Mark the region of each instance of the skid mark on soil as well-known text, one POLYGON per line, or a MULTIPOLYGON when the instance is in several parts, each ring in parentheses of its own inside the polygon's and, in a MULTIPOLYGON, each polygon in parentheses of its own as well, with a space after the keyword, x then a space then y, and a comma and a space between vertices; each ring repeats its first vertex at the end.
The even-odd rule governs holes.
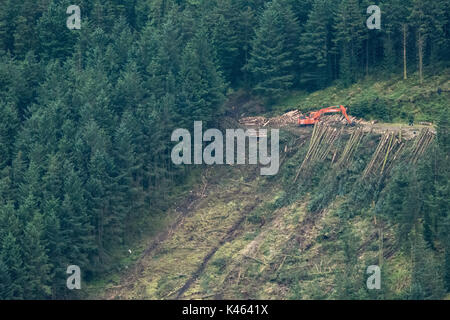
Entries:
POLYGON ((180 298, 184 293, 203 271, 209 260, 221 246, 230 241, 238 234, 242 224, 246 220, 246 215, 262 202, 259 194, 255 192, 257 188, 259 177, 255 176, 244 184, 236 179, 230 179, 209 187, 207 195, 201 192, 202 196, 192 198, 183 204, 186 209, 180 212, 174 223, 163 233, 154 239, 132 271, 124 275, 119 286, 111 287, 106 291, 106 297, 110 299, 167 299, 180 298))
MULTIPOLYGON (((246 218, 246 216, 242 216, 233 226, 227 233, 225 237, 220 241, 217 247, 215 247, 206 255, 201 264, 195 272, 185 284, 178 292, 176 296, 177 299, 181 298, 182 296, 189 288, 198 278, 204 270, 211 258, 217 251, 217 250, 227 242, 231 241, 235 236, 236 231, 239 229, 246 218)), ((251 212, 256 205, 251 205, 244 210, 244 212, 251 212)))

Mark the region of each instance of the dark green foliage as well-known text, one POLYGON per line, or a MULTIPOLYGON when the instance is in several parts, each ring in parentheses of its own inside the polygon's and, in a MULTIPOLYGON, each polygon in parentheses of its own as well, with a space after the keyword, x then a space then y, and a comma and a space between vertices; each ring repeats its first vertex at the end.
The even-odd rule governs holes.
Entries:
POLYGON ((344 83, 348 85, 349 84, 356 80, 361 67, 363 44, 363 36, 366 29, 365 23, 358 0, 343 0, 339 5, 337 16, 336 29, 336 43, 339 48, 341 53, 340 74, 344 83))
POLYGON ((13 150, 14 146, 11 142, 15 141, 15 138, 19 128, 19 119, 16 108, 10 103, 0 102, 0 118, 3 120, 0 124, 0 169, 2 169, 9 165, 11 165, 13 156, 13 150))
POLYGON ((257 23, 256 15, 253 8, 249 5, 238 0, 226 0, 224 1, 218 1, 214 4, 215 1, 211 1, 212 9, 212 14, 204 17, 205 21, 205 25, 208 25, 212 35, 212 41, 217 53, 218 62, 226 80, 233 85, 237 85, 239 80, 243 78, 242 69, 249 55, 250 47, 250 42, 254 35, 254 29, 257 23))
POLYGON ((411 287, 409 298, 413 300, 436 299, 441 299, 445 293, 444 288, 444 283, 442 280, 442 274, 439 266, 433 254, 426 244, 421 235, 411 231, 411 253, 413 265, 411 287))
MULTIPOLYGON (((81 0, 82 30, 68 30, 66 9, 72 2, 65 0, 14 1, 0 0, 0 299, 77 298, 66 290, 66 266, 75 264, 81 267, 84 280, 115 267, 116 255, 137 238, 136 226, 150 214, 164 212, 171 205, 178 186, 185 184, 190 168, 173 166, 170 157, 170 135, 174 128, 190 128, 194 120, 202 120, 206 126, 219 126, 228 84, 235 88, 246 86, 272 103, 289 89, 312 89, 325 86, 337 78, 348 84, 362 76, 368 63, 394 69, 401 58, 402 26, 408 24, 408 63, 414 61, 418 31, 425 38, 423 65, 448 61, 449 23, 448 2, 415 0, 410 13, 409 2, 395 1, 381 5, 384 19, 383 34, 368 33, 365 26, 365 2, 354 0, 328 1, 262 0, 247 2, 236 0, 187 1, 162 0, 152 1, 81 0)), ((337 196, 350 194, 365 207, 375 203, 375 208, 399 223, 404 238, 417 226, 426 246, 417 245, 416 255, 433 256, 437 265, 444 264, 443 280, 450 289, 449 192, 449 112, 444 110, 438 124, 438 138, 433 150, 417 168, 399 168, 383 193, 384 183, 365 184, 357 179, 367 161, 367 155, 363 154, 347 168, 334 171, 326 167, 315 167, 310 178, 293 186, 292 179, 306 150, 306 146, 284 164, 279 176, 286 191, 276 202, 248 217, 251 222, 260 224, 271 211, 295 201, 308 192, 313 195, 309 210, 319 211, 327 207, 337 196), (356 193, 355 189, 364 190, 364 195, 356 193)), ((390 111, 389 102, 369 99, 362 104, 349 106, 351 115, 389 121, 401 116, 390 111)), ((436 268, 430 268, 423 279, 415 276, 413 298, 439 297, 439 283, 427 284, 436 268)), ((350 293, 359 280, 341 278, 338 297, 364 297, 364 293, 350 293)), ((342 218, 359 213, 362 209, 346 202, 338 215, 342 218)), ((355 253, 346 246, 354 240, 345 240, 346 264, 350 265, 355 253)), ((416 273, 420 276, 423 264, 416 262, 416 273)), ((293 280, 287 276, 291 284, 305 275, 301 274, 293 280)))
POLYGON ((367 298, 367 294, 364 288, 365 284, 363 271, 358 267, 357 258, 357 252, 360 240, 358 238, 352 231, 350 226, 345 226, 342 232, 341 241, 339 250, 343 253, 342 258, 344 267, 336 272, 335 281, 336 285, 335 294, 336 299, 344 299, 348 300, 350 299, 359 300, 367 298))
POLYGON ((302 74, 301 81, 311 83, 313 88, 320 88, 327 84, 332 78, 332 65, 331 65, 333 50, 332 37, 333 39, 332 26, 333 20, 332 3, 327 0, 316 0, 310 13, 301 38, 300 59, 302 67, 302 74))
POLYGON ((26 278, 26 285, 24 288, 24 297, 29 298, 47 298, 51 296, 50 279, 50 274, 51 266, 46 252, 45 243, 44 224, 42 215, 40 213, 36 213, 31 221, 26 224, 24 232, 23 245, 22 249, 24 253, 24 259, 26 262, 25 270, 26 278))
POLYGON ((280 97, 285 92, 294 86, 296 77, 298 70, 296 63, 298 55, 298 43, 291 37, 299 33, 299 29, 296 18, 287 4, 280 0, 275 0, 266 5, 265 9, 260 18, 258 27, 252 45, 251 56, 245 68, 252 75, 253 89, 258 93, 266 97, 271 101, 280 97))
POLYGON ((141 1, 132 1, 122 4, 115 1, 81 1, 82 30, 67 30, 66 23, 68 1, 26 1, 17 5, 7 0, 0 16, 0 33, 5 35, 0 45, 2 56, 0 60, 0 152, 0 230, 2 283, 0 294, 5 299, 63 298, 74 297, 65 287, 66 267, 72 264, 80 266, 85 280, 114 266, 114 252, 131 240, 135 240, 135 224, 150 213, 164 210, 170 203, 168 199, 176 181, 183 184, 185 171, 173 167, 170 160, 170 134, 174 128, 192 124, 194 119, 212 123, 220 114, 226 88, 219 70, 212 42, 199 21, 193 26, 195 7, 183 8, 173 7, 173 3, 153 3, 149 11, 149 17, 135 16, 135 8, 143 5, 141 1), (136 25, 143 31, 139 34, 135 32, 136 25))
POLYGON ((20 247, 14 235, 9 233, 2 239, 0 259, 0 264, 6 272, 5 280, 10 282, 8 287, 3 288, 4 299, 24 299, 24 289, 26 285, 23 259, 20 247))
POLYGON ((384 34, 384 63, 387 69, 390 68, 394 68, 402 62, 403 54, 403 44, 406 39, 405 47, 407 48, 407 61, 410 61, 410 55, 408 44, 410 38, 409 31, 410 28, 408 19, 411 9, 411 0, 390 0, 388 1, 383 1, 382 5, 383 25, 382 31, 384 34))
POLYGON ((193 120, 203 120, 209 125, 214 118, 222 113, 218 107, 224 102, 224 91, 225 87, 220 73, 214 63, 214 57, 208 44, 205 32, 200 31, 187 45, 183 54, 180 71, 180 85, 179 106, 178 111, 184 119, 184 126, 190 126, 193 120))
POLYGON ((370 99, 357 103, 348 106, 348 112, 353 116, 370 120, 371 119, 379 119, 386 122, 392 121, 394 117, 391 106, 388 102, 378 98, 374 99, 370 99))
POLYGON ((443 228, 442 226, 443 237, 442 235, 444 250, 444 284, 447 291, 448 293, 450 290, 450 238, 449 234, 450 230, 450 219, 448 216, 444 219, 443 228))
POLYGON ((66 25, 66 18, 67 20, 66 9, 71 4, 67 1, 51 1, 47 8, 39 19, 37 25, 38 34, 40 45, 39 51, 40 55, 43 59, 62 59, 66 57, 71 53, 69 49, 74 45, 76 37, 76 31, 69 30, 66 25))
POLYGON ((440 116, 438 120, 437 127, 438 125, 438 133, 437 137, 438 139, 439 149, 446 158, 450 155, 450 119, 449 110, 450 110, 449 106, 443 106, 443 108, 441 111, 440 116))

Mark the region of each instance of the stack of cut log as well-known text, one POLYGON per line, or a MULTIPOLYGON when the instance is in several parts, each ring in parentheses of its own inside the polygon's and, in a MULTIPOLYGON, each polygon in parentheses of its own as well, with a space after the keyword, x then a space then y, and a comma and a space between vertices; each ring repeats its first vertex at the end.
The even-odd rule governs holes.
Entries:
MULTIPOLYGON (((282 127, 292 125, 296 125, 299 118, 303 115, 299 110, 294 110, 286 113, 277 117, 268 118, 260 116, 240 118, 239 123, 246 127, 264 127, 268 126, 273 127, 282 127)), ((333 115, 326 115, 321 117, 320 122, 328 125, 335 126, 348 124, 347 120, 343 115, 339 114, 333 115)), ((373 123, 351 116, 349 116, 350 120, 355 124, 368 125, 373 123)))
POLYGON ((268 120, 264 117, 260 116, 256 116, 254 117, 249 117, 241 118, 239 121, 240 124, 245 126, 248 127, 262 127, 268 120))
MULTIPOLYGON (((315 124, 310 142, 309 148, 305 157, 295 177, 294 181, 295 183, 301 174, 308 174, 310 166, 317 161, 321 161, 325 160, 330 153, 336 154, 337 151, 334 145, 336 141, 341 135, 343 131, 343 128, 335 128, 321 122, 315 124)), ((334 161, 335 156, 333 156, 334 161)))
POLYGON ((415 164, 425 152, 429 146, 430 146, 433 141, 436 135, 427 128, 425 128, 421 130, 421 131, 413 146, 412 155, 410 161, 415 164))
POLYGON ((297 124, 298 120, 298 118, 303 115, 302 114, 299 110, 294 110, 277 117, 271 118, 263 125, 280 126, 285 126, 293 124, 297 124))
MULTIPOLYGON (((348 122, 345 117, 339 114, 335 114, 337 115, 326 115, 321 118, 320 121, 329 125, 343 125, 348 124, 348 122)), ((353 123, 357 124, 361 124, 365 125, 370 123, 361 119, 351 116, 349 116, 350 121, 353 123)))
POLYGON ((344 149, 340 158, 337 163, 337 166, 341 166, 342 167, 347 165, 349 161, 356 152, 356 151, 364 136, 364 132, 362 128, 357 128, 359 129, 354 130, 351 135, 344 149))
POLYGON ((275 127, 281 127, 290 125, 297 124, 298 118, 303 114, 297 110, 293 110, 286 113, 277 117, 269 118, 264 117, 260 116, 252 117, 246 117, 239 120, 240 124, 249 127, 264 127, 268 126, 275 127))
POLYGON ((369 163, 366 167, 363 173, 363 178, 370 176, 377 176, 381 178, 392 166, 394 162, 402 152, 404 144, 400 137, 397 137, 395 132, 391 132, 387 131, 381 138, 377 148, 371 159, 369 163))

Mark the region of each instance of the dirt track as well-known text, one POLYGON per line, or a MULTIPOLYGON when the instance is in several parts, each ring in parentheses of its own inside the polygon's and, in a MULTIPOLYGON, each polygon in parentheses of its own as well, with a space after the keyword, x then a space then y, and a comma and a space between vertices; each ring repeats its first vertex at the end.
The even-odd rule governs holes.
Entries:
MULTIPOLYGON (((346 131, 350 132, 359 127, 363 128, 364 132, 369 133, 382 134, 389 132, 401 133, 402 138, 406 140, 414 139, 419 134, 422 129, 427 128, 431 130, 431 132, 436 133, 434 126, 430 125, 415 125, 411 126, 403 124, 393 123, 370 122, 354 118, 352 118, 356 125, 352 126, 348 125, 343 117, 335 116, 323 116, 321 122, 334 127, 343 127, 346 131)), ((285 119, 281 121, 271 121, 261 117, 257 117, 249 118, 240 119, 240 122, 243 126, 249 129, 279 129, 283 128, 297 135, 309 135, 312 131, 312 126, 304 127, 299 127, 296 122, 297 113, 291 118, 285 119)))

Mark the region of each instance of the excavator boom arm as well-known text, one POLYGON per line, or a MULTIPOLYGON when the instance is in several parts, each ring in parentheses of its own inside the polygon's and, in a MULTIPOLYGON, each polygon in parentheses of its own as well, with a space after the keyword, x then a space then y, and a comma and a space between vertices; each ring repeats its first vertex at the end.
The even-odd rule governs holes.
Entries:
POLYGON ((329 113, 336 113, 341 112, 344 116, 350 125, 352 123, 347 113, 347 112, 346 108, 342 105, 338 106, 340 107, 335 106, 321 109, 320 110, 311 112, 309 117, 305 119, 299 119, 298 121, 300 125, 305 124, 314 124, 319 121, 322 115, 329 113))

